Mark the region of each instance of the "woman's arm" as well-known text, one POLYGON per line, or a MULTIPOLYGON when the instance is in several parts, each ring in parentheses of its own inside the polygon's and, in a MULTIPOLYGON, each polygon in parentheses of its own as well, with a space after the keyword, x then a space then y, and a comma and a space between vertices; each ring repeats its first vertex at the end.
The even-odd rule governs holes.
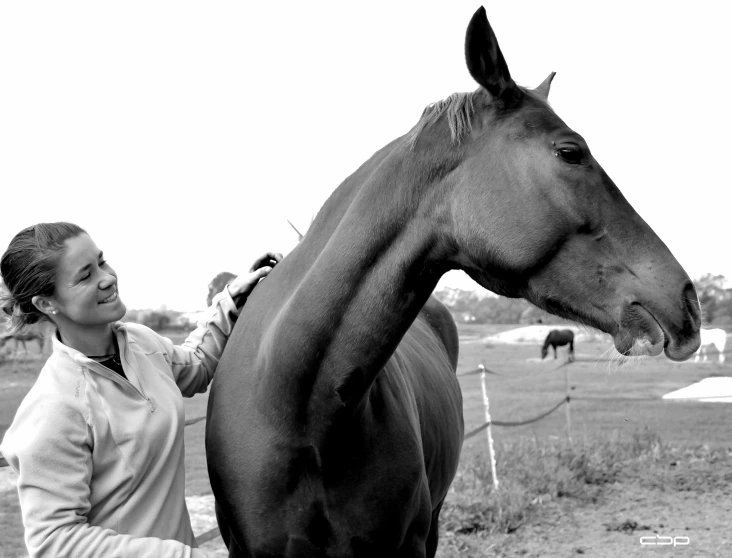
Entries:
POLYGON ((86 521, 90 508, 90 486, 92 474, 92 433, 83 408, 78 401, 56 394, 46 394, 21 407, 3 441, 2 450, 9 463, 18 473, 18 492, 25 533, 25 541, 30 558, 54 558, 65 556, 80 558, 107 556, 146 558, 204 558, 206 553, 177 541, 120 534, 111 529, 91 525, 86 521))
POLYGON ((174 345, 170 339, 158 336, 169 358, 176 383, 184 396, 191 397, 197 393, 205 392, 212 379, 219 361, 239 314, 239 310, 259 281, 266 277, 277 263, 283 259, 280 253, 266 253, 255 261, 248 273, 238 276, 221 292, 213 298, 212 303, 198 323, 197 327, 180 346, 174 345))

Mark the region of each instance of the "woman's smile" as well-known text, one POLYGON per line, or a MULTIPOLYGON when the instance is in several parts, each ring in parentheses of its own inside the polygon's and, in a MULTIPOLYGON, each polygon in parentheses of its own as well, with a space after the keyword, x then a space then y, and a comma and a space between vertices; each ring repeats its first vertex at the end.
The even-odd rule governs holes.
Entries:
POLYGON ((118 298, 118 294, 116 290, 114 293, 105 299, 100 302, 99 304, 104 304, 116 301, 118 298))

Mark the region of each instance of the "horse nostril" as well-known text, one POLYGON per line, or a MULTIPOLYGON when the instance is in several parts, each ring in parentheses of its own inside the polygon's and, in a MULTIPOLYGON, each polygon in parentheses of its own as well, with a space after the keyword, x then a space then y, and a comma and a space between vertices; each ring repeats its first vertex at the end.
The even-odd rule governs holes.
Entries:
POLYGON ((701 327, 701 308, 695 288, 691 283, 688 283, 683 292, 683 298, 685 307, 691 319, 693 324, 697 329, 701 327))

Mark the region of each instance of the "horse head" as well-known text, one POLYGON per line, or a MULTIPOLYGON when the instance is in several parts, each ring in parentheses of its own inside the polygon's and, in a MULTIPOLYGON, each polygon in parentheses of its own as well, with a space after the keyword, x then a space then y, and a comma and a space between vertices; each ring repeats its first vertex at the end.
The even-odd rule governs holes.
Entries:
POLYGON ((524 298, 551 313, 595 327, 612 335, 618 352, 628 355, 658 355, 662 350, 672 360, 686 360, 699 347, 700 309, 697 294, 687 274, 647 223, 637 214, 593 156, 584 138, 563 122, 547 102, 553 72, 537 89, 529 90, 515 83, 482 7, 468 24, 465 49, 467 68, 480 87, 472 93, 457 94, 442 103, 428 107, 418 126, 411 133, 416 160, 430 161, 433 188, 421 196, 439 200, 440 214, 435 216, 447 240, 442 246, 454 268, 462 269, 480 285, 500 295, 524 298), (453 139, 451 149, 444 148, 448 125, 453 139))

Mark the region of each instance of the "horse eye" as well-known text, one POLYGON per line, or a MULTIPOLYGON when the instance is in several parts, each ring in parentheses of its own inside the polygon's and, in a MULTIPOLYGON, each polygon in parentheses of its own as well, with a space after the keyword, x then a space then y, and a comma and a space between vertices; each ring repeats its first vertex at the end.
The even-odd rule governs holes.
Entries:
POLYGON ((562 158, 566 162, 570 164, 577 165, 582 162, 582 154, 581 150, 574 148, 559 148, 555 153, 555 155, 562 158))

